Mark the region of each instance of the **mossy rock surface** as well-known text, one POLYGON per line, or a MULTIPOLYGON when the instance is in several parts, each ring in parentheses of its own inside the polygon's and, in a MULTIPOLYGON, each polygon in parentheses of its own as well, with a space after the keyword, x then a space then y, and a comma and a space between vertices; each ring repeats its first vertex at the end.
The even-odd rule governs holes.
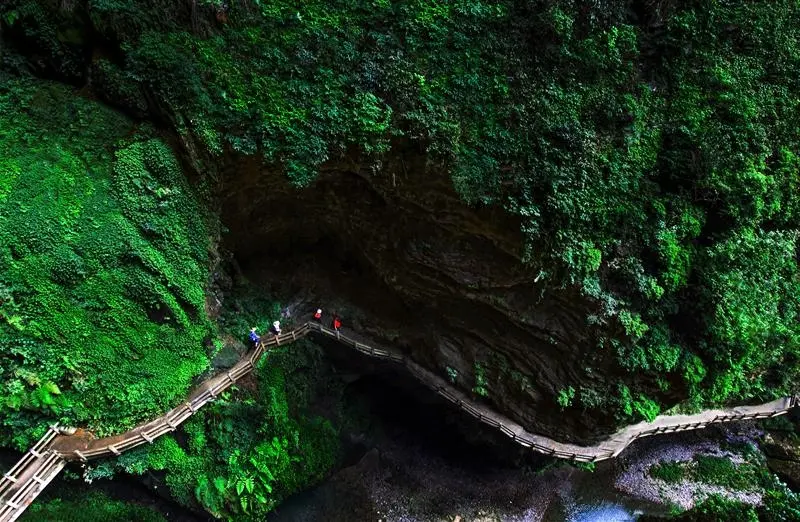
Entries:
POLYGON ((14 435, 20 449, 53 420, 90 428, 101 434, 120 431, 163 412, 186 394, 194 377, 208 368, 208 354, 203 342, 215 332, 204 311, 204 290, 208 276, 209 219, 185 177, 171 148, 151 130, 137 128, 130 120, 105 106, 83 98, 63 85, 15 78, 0 88, 0 233, 0 411, 3 445, 14 435))

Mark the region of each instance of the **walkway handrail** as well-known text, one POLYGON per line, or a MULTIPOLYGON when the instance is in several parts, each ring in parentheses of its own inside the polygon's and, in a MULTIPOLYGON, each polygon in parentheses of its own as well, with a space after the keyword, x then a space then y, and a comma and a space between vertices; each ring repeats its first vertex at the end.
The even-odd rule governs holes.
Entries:
POLYGON ((49 448, 57 433, 55 426, 50 426, 44 436, 0 479, 0 522, 11 522, 17 519, 44 488, 60 472, 67 462, 49 448))
POLYGON ((31 462, 41 456, 41 452, 55 437, 57 433, 53 427, 49 427, 47 431, 41 439, 29 449, 17 463, 0 478, 0 499, 4 494, 17 480, 18 476, 27 465, 31 462))
POLYGON ((156 419, 140 425, 120 435, 91 440, 74 435, 57 437, 50 447, 66 460, 79 460, 84 461, 109 456, 118 456, 123 452, 144 444, 153 442, 156 438, 173 431, 201 408, 213 400, 244 376, 251 372, 262 355, 269 347, 289 344, 307 335, 309 331, 308 324, 303 324, 294 330, 262 339, 235 364, 231 368, 212 377, 203 382, 192 391, 186 401, 156 419))
POLYGON ((288 332, 262 339, 232 367, 204 381, 191 392, 186 401, 159 417, 119 435, 92 440, 83 435, 57 435, 54 426, 0 480, 0 522, 13 522, 70 460, 87 460, 118 455, 142 444, 151 443, 157 438, 174 430, 205 405, 212 401, 253 369, 260 358, 269 347, 289 344, 311 333, 331 338, 366 355, 400 363, 416 378, 444 398, 480 421, 502 432, 518 444, 544 454, 573 461, 594 462, 615 458, 635 439, 656 434, 705 428, 708 424, 779 416, 800 405, 800 395, 785 397, 764 404, 706 411, 692 415, 661 415, 650 421, 624 427, 593 447, 559 442, 544 436, 531 433, 507 417, 474 400, 439 376, 421 366, 400 352, 365 345, 317 322, 307 322, 288 332))
POLYGON ((480 421, 497 429, 519 444, 546 455, 583 462, 595 462, 615 458, 629 445, 639 438, 656 434, 705 428, 709 424, 779 416, 800 405, 800 395, 785 397, 760 405, 736 407, 718 410, 709 410, 693 415, 660 415, 650 422, 642 422, 624 427, 594 446, 584 446, 559 442, 544 436, 531 433, 507 417, 474 400, 439 376, 422 367, 402 354, 383 349, 376 349, 343 335, 340 331, 327 328, 317 322, 307 324, 312 331, 335 339, 343 344, 351 346, 358 351, 372 357, 383 358, 402 363, 412 375, 443 397, 480 421))

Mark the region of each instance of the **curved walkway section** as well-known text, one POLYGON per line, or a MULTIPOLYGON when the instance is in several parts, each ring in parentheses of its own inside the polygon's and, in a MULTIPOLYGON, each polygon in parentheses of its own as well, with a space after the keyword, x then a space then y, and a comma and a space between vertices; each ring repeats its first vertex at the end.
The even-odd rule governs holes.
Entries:
POLYGON ((287 344, 307 335, 310 330, 309 325, 302 325, 294 330, 260 342, 230 369, 204 381, 192 391, 186 401, 159 417, 120 435, 91 440, 89 433, 84 432, 79 435, 59 436, 51 443, 50 448, 66 460, 78 460, 85 461, 96 458, 119 455, 123 452, 143 444, 152 442, 157 438, 174 430, 202 407, 210 402, 243 377, 252 371, 256 363, 268 347, 287 344))
POLYGON ((123 452, 145 443, 151 443, 154 439, 174 430, 200 408, 211 401, 245 375, 252 371, 255 364, 268 347, 290 343, 308 334, 310 330, 306 324, 292 331, 260 342, 230 369, 205 381, 192 391, 185 402, 156 419, 136 427, 120 435, 93 440, 88 432, 71 435, 58 435, 60 430, 52 426, 42 439, 29 450, 12 469, 5 473, 0 481, 0 522, 14 522, 35 499, 49 482, 60 472, 69 460, 83 460, 119 455, 123 452))
POLYGON ((632 442, 638 438, 656 434, 698 429, 714 423, 773 417, 787 412, 800 404, 800 396, 787 397, 759 405, 707 411, 692 415, 660 415, 652 422, 643 422, 623 428, 599 444, 592 446, 582 446, 560 442, 528 432, 524 428, 507 417, 474 400, 437 375, 396 351, 371 347, 314 322, 308 322, 289 332, 261 341, 230 369, 206 380, 193 390, 185 402, 156 419, 140 425, 127 432, 116 436, 94 439, 86 432, 70 435, 56 435, 58 430, 54 427, 0 480, 0 522, 10 522, 16 519, 69 460, 87 461, 91 459, 116 456, 137 446, 152 442, 157 438, 174 430, 202 407, 210 402, 252 370, 264 351, 273 346, 288 344, 311 333, 331 338, 364 354, 402 364, 410 373, 437 393, 482 422, 500 430, 518 444, 551 456, 583 462, 595 462, 616 457, 632 442))
POLYGON ((691 415, 659 415, 651 422, 643 422, 625 427, 593 447, 559 442, 544 436, 531 433, 507 417, 474 400, 441 377, 422 367, 400 353, 383 349, 375 349, 316 323, 306 324, 313 332, 332 337, 364 354, 401 363, 417 378, 440 395, 482 422, 500 430, 517 443, 541 453, 560 458, 583 462, 594 462, 614 458, 636 439, 652 435, 705 428, 709 424, 750 419, 759 419, 773 417, 787 413, 791 409, 800 405, 800 396, 785 397, 764 404, 706 411, 691 415))

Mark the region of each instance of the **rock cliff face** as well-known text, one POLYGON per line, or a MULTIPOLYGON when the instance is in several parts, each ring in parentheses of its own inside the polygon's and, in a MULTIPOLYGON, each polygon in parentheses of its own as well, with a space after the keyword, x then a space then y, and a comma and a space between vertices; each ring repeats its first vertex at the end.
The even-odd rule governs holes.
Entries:
POLYGON ((800 414, 795 412, 790 414, 794 422, 786 422, 782 429, 776 429, 768 430, 761 447, 767 458, 767 465, 771 471, 781 478, 787 485, 795 491, 800 491, 800 414))
POLYGON ((538 267, 524 266, 520 259, 522 240, 519 225, 499 210, 469 208, 459 199, 445 173, 425 165, 424 155, 409 149, 393 155, 376 170, 349 159, 328 165, 313 186, 303 190, 290 186, 281 172, 266 170, 254 159, 233 159, 223 172, 223 221, 230 230, 224 239, 247 275, 270 269, 270 280, 280 279, 285 296, 304 292, 326 303, 334 296, 347 321, 363 333, 403 347, 415 360, 442 375, 448 375, 464 390, 478 389, 495 408, 532 430, 563 440, 588 441, 613 430, 611 416, 584 415, 578 406, 562 412, 555 400, 559 389, 593 387, 592 375, 604 375, 603 360, 593 356, 598 334, 591 331, 584 318, 595 307, 574 290, 549 288, 537 282, 538 267), (327 294, 321 289, 332 282, 327 294))

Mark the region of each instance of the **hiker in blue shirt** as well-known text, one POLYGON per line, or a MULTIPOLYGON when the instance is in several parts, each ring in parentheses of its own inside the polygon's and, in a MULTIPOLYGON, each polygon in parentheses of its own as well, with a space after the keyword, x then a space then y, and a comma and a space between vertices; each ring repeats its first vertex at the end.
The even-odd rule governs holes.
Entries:
POLYGON ((256 328, 254 327, 250 329, 249 337, 253 344, 257 344, 260 340, 260 336, 256 333, 256 328))

